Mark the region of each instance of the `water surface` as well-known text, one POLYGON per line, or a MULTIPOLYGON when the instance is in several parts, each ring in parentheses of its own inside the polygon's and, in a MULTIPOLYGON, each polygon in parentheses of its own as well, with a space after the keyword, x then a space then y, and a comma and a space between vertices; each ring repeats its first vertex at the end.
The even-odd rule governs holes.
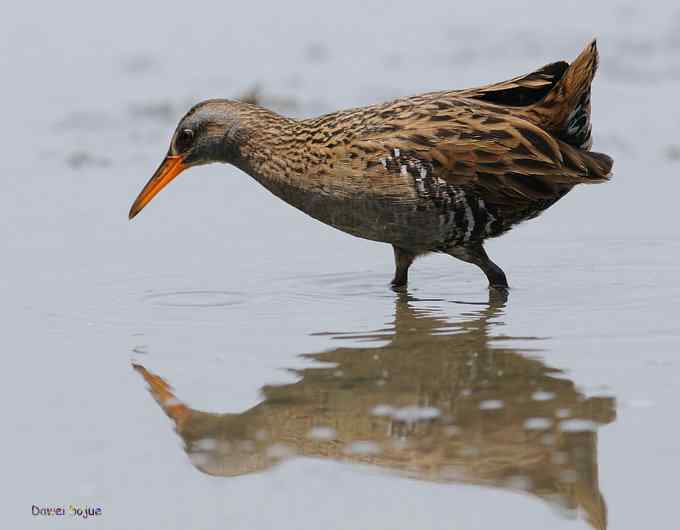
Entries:
POLYGON ((680 380, 678 319, 680 232, 675 221, 680 123, 675 101, 680 84, 680 10, 670 1, 649 9, 615 1, 558 6, 526 2, 455 6, 449 2, 316 4, 306 3, 227 5, 152 3, 18 5, 0 23, 4 108, 0 289, 6 369, 2 388, 9 418, 5 440, 5 525, 14 528, 73 528, 74 520, 33 517, 30 506, 101 506, 104 514, 81 524, 104 528, 376 528, 545 529, 673 527, 680 453, 676 413, 680 380), (602 63, 593 91, 595 148, 616 158, 612 183, 578 188, 539 218, 488 244, 489 255, 505 269, 513 288, 507 301, 490 295, 478 269, 441 255, 416 261, 407 293, 389 291, 393 256, 389 246, 358 240, 319 224, 277 200, 235 168, 208 165, 182 175, 131 223, 126 219, 129 205, 161 159, 176 121, 193 102, 203 98, 257 94, 262 103, 287 114, 306 116, 428 90, 469 86, 515 76, 547 62, 573 58, 593 35, 599 36, 602 63))

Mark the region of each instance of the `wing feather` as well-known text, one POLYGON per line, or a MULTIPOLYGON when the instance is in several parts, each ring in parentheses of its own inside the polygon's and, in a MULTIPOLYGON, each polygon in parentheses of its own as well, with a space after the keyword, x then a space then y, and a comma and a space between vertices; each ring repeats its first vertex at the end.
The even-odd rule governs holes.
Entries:
MULTIPOLYGON (((487 203, 524 208, 534 203, 541 203, 557 200, 576 184, 607 180, 612 161, 606 155, 580 150, 555 138, 537 126, 517 116, 495 112, 491 106, 465 99, 447 98, 447 103, 456 103, 446 107, 434 104, 428 106, 430 113, 421 113, 417 118, 380 129, 372 129, 353 142, 365 152, 375 152, 377 157, 391 156, 396 152, 401 156, 431 166, 433 176, 451 185, 472 189, 487 203)), ((375 172, 382 168, 376 164, 375 172)), ((395 172, 400 164, 394 164, 395 172)))

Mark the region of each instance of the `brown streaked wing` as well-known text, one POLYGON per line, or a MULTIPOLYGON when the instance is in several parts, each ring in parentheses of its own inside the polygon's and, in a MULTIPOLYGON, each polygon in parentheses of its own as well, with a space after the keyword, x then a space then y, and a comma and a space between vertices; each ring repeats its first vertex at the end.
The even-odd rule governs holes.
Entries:
MULTIPOLYGON (((373 131, 354 142, 358 145, 370 146, 371 150, 389 156, 397 149, 403 156, 419 160, 432 167, 433 176, 453 185, 475 189, 483 200, 495 204, 522 207, 535 202, 557 199, 569 188, 579 183, 602 181, 606 179, 610 168, 608 157, 574 148, 554 138, 538 127, 516 116, 495 114, 484 103, 478 106, 465 98, 449 109, 436 111, 438 116, 447 116, 448 120, 419 119, 412 123, 399 123, 400 127, 384 132, 373 131)), ((382 170, 376 163, 373 172, 382 170)))
POLYGON ((501 105, 514 106, 525 106, 535 103, 543 98, 562 77, 569 65, 566 61, 558 61, 544 66, 533 72, 508 80, 480 87, 455 91, 455 96, 475 99, 501 105))

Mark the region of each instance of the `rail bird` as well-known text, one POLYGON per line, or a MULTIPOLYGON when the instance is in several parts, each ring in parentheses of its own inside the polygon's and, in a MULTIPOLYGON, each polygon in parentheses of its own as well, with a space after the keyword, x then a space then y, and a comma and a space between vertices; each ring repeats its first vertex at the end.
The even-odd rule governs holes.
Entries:
POLYGON ((358 237, 393 245, 395 261, 394 288, 401 288, 407 284, 408 270, 416 257, 432 252, 445 253, 481 268, 493 288, 508 289, 505 272, 485 254, 484 240, 501 235, 520 222, 536 217, 578 184, 603 182, 609 178, 613 162, 608 155, 591 151, 590 88, 598 63, 597 44, 593 40, 570 65, 560 60, 521 77, 477 88, 434 92, 300 120, 291 119, 255 105, 224 99, 205 100, 192 107, 178 124, 165 159, 131 206, 130 220, 172 179, 189 167, 216 162, 232 164, 247 173, 278 197, 319 221, 358 237))

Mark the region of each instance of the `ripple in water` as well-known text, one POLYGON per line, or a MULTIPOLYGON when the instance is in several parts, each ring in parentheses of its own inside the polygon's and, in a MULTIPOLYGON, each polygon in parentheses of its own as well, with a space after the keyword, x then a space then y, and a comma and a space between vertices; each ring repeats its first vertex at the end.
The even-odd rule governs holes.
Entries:
POLYGON ((245 299, 243 293, 231 291, 217 290, 176 290, 178 291, 154 292, 144 296, 144 300, 151 301, 154 305, 162 307, 191 308, 203 308, 224 307, 238 305, 243 303, 245 299))

